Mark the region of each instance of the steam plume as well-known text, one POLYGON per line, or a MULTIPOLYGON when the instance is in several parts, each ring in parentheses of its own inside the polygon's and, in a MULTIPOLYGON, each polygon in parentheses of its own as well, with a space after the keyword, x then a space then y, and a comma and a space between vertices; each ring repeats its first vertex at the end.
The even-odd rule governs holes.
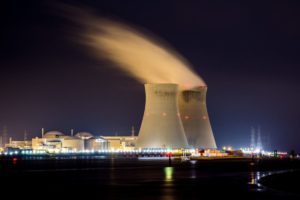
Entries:
POLYGON ((107 59, 115 64, 116 67, 143 83, 175 83, 187 88, 191 88, 197 86, 204 86, 205 84, 203 80, 194 72, 186 60, 163 42, 153 37, 140 32, 130 26, 114 21, 97 17, 87 14, 88 17, 80 21, 85 28, 81 38, 83 43, 92 48, 93 54, 102 59, 107 59))

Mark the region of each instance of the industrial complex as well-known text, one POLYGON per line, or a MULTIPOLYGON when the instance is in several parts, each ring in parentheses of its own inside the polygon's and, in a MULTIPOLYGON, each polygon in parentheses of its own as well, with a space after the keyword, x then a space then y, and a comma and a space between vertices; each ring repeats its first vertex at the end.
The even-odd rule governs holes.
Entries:
POLYGON ((187 90, 182 89, 176 84, 145 84, 146 97, 146 101, 144 114, 137 144, 137 147, 144 148, 190 148, 213 149, 217 148, 211 127, 206 106, 206 96, 207 86, 200 86, 196 88, 187 90))
POLYGON ((134 132, 131 136, 96 136, 87 132, 79 132, 75 134, 73 129, 69 135, 56 131, 51 131, 45 132, 43 128, 41 131, 41 137, 36 137, 29 140, 19 141, 15 141, 10 138, 9 143, 3 142, 3 148, 20 149, 31 149, 37 151, 45 151, 53 153, 57 152, 66 151, 105 150, 117 150, 126 151, 142 149, 193 149, 197 148, 202 149, 210 149, 212 150, 217 148, 211 127, 206 107, 206 96, 207 86, 201 86, 187 90, 183 89, 177 84, 166 83, 164 84, 145 84, 146 101, 144 114, 140 129, 138 136, 134 136, 134 132))
POLYGON ((7 128, 4 128, 2 135, 0 135, 0 154, 8 155, 23 154, 27 155, 56 154, 87 154, 108 155, 113 154, 143 156, 173 156, 178 155, 182 156, 187 154, 196 157, 222 157, 247 155, 251 157, 254 155, 277 156, 286 156, 287 152, 267 152, 263 150, 259 127, 257 134, 257 142, 254 141, 255 134, 253 127, 251 133, 251 142, 250 146, 236 150, 229 146, 218 150, 208 115, 206 104, 206 100, 207 86, 199 86, 191 88, 186 88, 181 85, 170 83, 162 83, 158 84, 144 84, 146 97, 144 113, 138 136, 136 135, 133 126, 131 133, 126 136, 111 136, 97 135, 87 132, 75 132, 72 128, 69 134, 63 133, 59 131, 46 131, 42 127, 40 136, 28 139, 24 135, 24 140, 13 140, 7 133, 7 128))
POLYGON ((136 144, 137 136, 94 136, 90 133, 86 132, 79 132, 73 136, 64 134, 58 131, 49 131, 45 133, 43 128, 42 131, 42 137, 36 137, 29 140, 19 141, 15 141, 11 139, 5 146, 6 149, 11 149, 32 150, 36 151, 52 153, 67 152, 83 152, 87 150, 99 151, 100 150, 133 150, 136 144))

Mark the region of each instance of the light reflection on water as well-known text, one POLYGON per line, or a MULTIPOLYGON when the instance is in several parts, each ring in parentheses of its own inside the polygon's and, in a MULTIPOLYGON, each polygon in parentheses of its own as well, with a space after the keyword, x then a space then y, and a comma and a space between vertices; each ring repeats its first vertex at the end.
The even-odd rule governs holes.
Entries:
POLYGON ((277 171, 267 171, 263 172, 257 171, 251 171, 250 174, 250 181, 247 183, 250 185, 257 186, 256 190, 259 191, 261 191, 267 188, 259 183, 260 179, 266 176, 270 176, 270 175, 283 173, 291 171, 292 170, 279 170, 277 171))
POLYGON ((250 182, 247 182, 251 185, 254 185, 261 186, 259 182, 259 181, 261 177, 261 172, 257 171, 258 172, 252 172, 254 171, 250 172, 250 182))
POLYGON ((164 187, 162 187, 162 191, 163 195, 161 196, 161 200, 174 200, 175 198, 174 188, 172 187, 174 183, 173 184, 174 180, 173 176, 174 174, 174 167, 164 167, 164 176, 165 174, 164 183, 164 187))
POLYGON ((117 184, 116 176, 115 171, 115 160, 113 157, 110 161, 110 171, 109 175, 110 179, 110 182, 112 185, 117 184))
POLYGON ((165 182, 172 182, 173 181, 173 177, 174 169, 173 167, 165 167, 164 170, 165 178, 165 182))
MULTIPOLYGON (((264 172, 256 171, 251 171, 250 174, 250 182, 249 180, 248 184, 255 187, 251 189, 253 189, 258 192, 261 192, 266 190, 266 187, 259 183, 260 179, 266 176, 267 176, 275 174, 282 172, 280 171, 272 171, 274 172, 268 171, 264 172)), ((283 171, 285 171, 284 169, 283 171)))
POLYGON ((193 165, 194 165, 198 162, 196 160, 192 160, 189 162, 193 165))
POLYGON ((190 178, 194 179, 198 178, 197 177, 195 166, 197 162, 196 160, 190 160, 191 166, 191 174, 190 178))
POLYGON ((250 169, 249 179, 250 179, 248 183, 250 185, 254 186, 255 190, 260 191, 261 189, 261 183, 260 185, 259 181, 261 177, 266 175, 265 172, 256 171, 255 168, 255 163, 253 162, 251 162, 250 165, 251 168, 250 169))

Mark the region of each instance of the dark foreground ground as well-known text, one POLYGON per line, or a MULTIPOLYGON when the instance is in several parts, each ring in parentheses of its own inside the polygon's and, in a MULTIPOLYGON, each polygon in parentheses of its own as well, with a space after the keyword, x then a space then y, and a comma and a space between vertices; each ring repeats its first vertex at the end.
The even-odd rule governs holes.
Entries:
MULTIPOLYGON (((173 160, 170 167, 167 159, 161 160, 153 160, 133 158, 106 158, 100 157, 70 158, 58 158, 52 157, 45 159, 32 159, 12 158, 0 160, 0 181, 1 191, 9 194, 13 197, 27 197, 31 199, 55 198, 62 199, 78 198, 109 199, 140 199, 145 200, 162 199, 162 200, 215 198, 222 199, 300 199, 299 192, 292 190, 288 190, 280 184, 275 186, 271 184, 274 179, 270 179, 274 173, 280 173, 300 169, 300 160, 259 160, 253 161, 249 159, 214 160, 185 161, 173 160)), ((289 175, 279 179, 288 182, 292 179, 293 175, 289 175)), ((299 171, 297 175, 299 178, 299 171)))

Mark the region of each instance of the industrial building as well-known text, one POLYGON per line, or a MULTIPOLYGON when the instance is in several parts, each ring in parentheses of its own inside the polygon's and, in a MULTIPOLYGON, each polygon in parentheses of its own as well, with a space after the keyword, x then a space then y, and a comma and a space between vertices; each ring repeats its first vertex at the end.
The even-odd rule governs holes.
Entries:
POLYGON ((136 136, 103 136, 103 138, 107 141, 109 145, 109 149, 114 150, 123 150, 127 151, 134 150, 136 148, 136 144, 138 137, 136 136))
POLYGON ((166 83, 162 84, 145 84, 145 88, 146 100, 144 113, 138 137, 134 135, 134 128, 131 136, 95 136, 88 132, 79 132, 73 136, 73 129, 69 136, 58 131, 51 131, 44 133, 44 129, 42 129, 42 137, 36 137, 29 141, 10 141, 7 147, 23 149, 30 148, 34 150, 55 151, 71 151, 102 150, 131 151, 139 149, 185 149, 189 148, 194 149, 216 149, 216 144, 208 115, 206 104, 206 100, 207 86, 201 86, 190 89, 185 89, 177 84, 166 83))
POLYGON ((145 84, 146 101, 144 114, 141 126, 137 143, 137 148, 188 148, 188 143, 185 135, 183 126, 180 117, 177 100, 178 96, 178 84, 145 84))
POLYGON ((73 134, 69 135, 65 135, 64 133, 57 131, 49 131, 45 133, 42 128, 42 137, 36 137, 31 140, 21 141, 11 140, 4 146, 8 149, 19 149, 23 150, 30 149, 37 151, 56 152, 64 152, 73 151, 77 152, 90 151, 108 150, 123 151, 127 151, 134 150, 136 145, 137 136, 94 136, 90 133, 86 132, 79 132, 73 136, 73 134))
POLYGON ((211 127, 206 106, 206 98, 207 86, 200 86, 186 91, 176 84, 145 84, 146 101, 144 114, 139 134, 137 145, 138 148, 190 148, 213 149, 217 148, 213 133, 211 127))
POLYGON ((178 102, 179 106, 180 114, 182 122, 188 142, 191 148, 211 149, 215 149, 217 148, 210 122, 207 110, 206 101, 207 86, 200 86, 192 89, 186 90, 182 89, 179 94, 178 102))
POLYGON ((32 142, 31 140, 27 140, 13 141, 12 140, 7 144, 5 144, 5 148, 12 148, 27 149, 31 149, 32 147, 32 142))
POLYGON ((40 138, 36 137, 32 139, 32 149, 37 150, 55 151, 56 150, 75 150, 79 151, 84 150, 84 141, 81 139, 77 137, 71 136, 66 135, 58 131, 50 131, 44 134, 42 132, 42 137, 40 138))

